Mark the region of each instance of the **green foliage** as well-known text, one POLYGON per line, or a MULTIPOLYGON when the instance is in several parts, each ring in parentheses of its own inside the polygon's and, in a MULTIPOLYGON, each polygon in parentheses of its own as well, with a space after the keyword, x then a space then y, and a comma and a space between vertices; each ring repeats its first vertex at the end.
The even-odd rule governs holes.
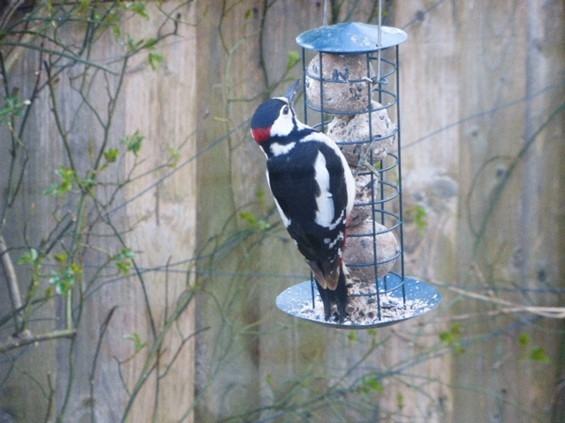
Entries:
POLYGON ((58 197, 64 197, 70 192, 74 185, 77 180, 76 174, 74 170, 66 166, 60 165, 55 172, 59 178, 60 182, 54 184, 49 188, 44 191, 45 196, 46 195, 58 197))
MULTIPOLYGON (((61 164, 55 171, 60 180, 58 183, 53 184, 43 192, 44 195, 64 198, 75 188, 84 192, 89 192, 97 183, 96 179, 91 176, 88 176, 84 178, 79 178, 74 170, 61 164)), ((94 175, 92 172, 90 175, 94 175)))
POLYGON ((117 254, 112 258, 119 273, 120 274, 126 276, 130 274, 133 263, 133 259, 135 258, 135 254, 130 248, 125 248, 120 250, 118 254, 117 254))
POLYGON ((28 264, 35 265, 38 263, 40 257, 37 249, 33 248, 30 248, 29 250, 23 253, 17 261, 18 266, 19 265, 24 265, 28 264))
POLYGON ((163 55, 161 53, 154 51, 150 51, 148 55, 148 61, 153 71, 157 70, 160 64, 165 60, 163 55))
POLYGON ((59 269, 51 271, 49 276, 48 281, 55 289, 56 293, 62 295, 66 295, 80 280, 82 273, 82 266, 78 263, 67 263, 67 258, 66 255, 59 269))
POLYGON ((270 229, 271 225, 264 217, 260 217, 250 212, 239 212, 239 218, 244 221, 249 229, 256 231, 264 231, 270 229))
POLYGON ((145 19, 149 19, 149 15, 146 6, 147 5, 143 2, 124 2, 123 4, 124 8, 128 11, 130 11, 139 16, 145 19))
POLYGON ((530 336, 526 333, 521 333, 518 339, 518 344, 522 347, 526 347, 530 342, 530 336))
POLYGON ((289 51, 288 54, 287 68, 287 72, 293 69, 301 60, 301 56, 299 52, 295 51, 289 51))
POLYGON ((136 332, 135 332, 131 334, 124 335, 124 339, 128 340, 133 342, 134 346, 134 355, 138 354, 141 351, 147 346, 147 343, 143 341, 140 335, 136 332))
POLYGON ((260 210, 266 213, 269 207, 268 198, 267 193, 262 189, 258 189, 255 194, 260 210))
POLYGON ((549 356, 546 352, 544 348, 537 346, 530 349, 527 358, 533 361, 539 361, 547 364, 551 363, 551 360, 549 356))
POLYGON ((136 131, 133 135, 125 136, 120 142, 125 145, 128 152, 132 152, 137 156, 141 150, 143 140, 146 138, 138 132, 140 131, 136 131))
POLYGON ((31 104, 30 100, 22 100, 16 96, 8 96, 4 98, 4 103, 0 109, 0 124, 14 117, 18 117, 22 115, 23 111, 31 104))
POLYGON ((518 344, 522 350, 522 358, 528 360, 541 362, 547 364, 551 363, 551 360, 545 349, 539 346, 532 346, 530 336, 526 333, 521 333, 518 338, 518 344))
POLYGON ((405 215, 407 220, 415 223, 419 233, 423 235, 428 225, 428 213, 424 206, 417 204, 415 204, 405 210, 405 215))
POLYGON ((171 157, 167 165, 172 168, 176 168, 179 162, 180 158, 181 157, 180 152, 177 148, 169 147, 168 149, 171 157))
POLYGON ((111 148, 104 152, 104 156, 105 160, 109 163, 114 163, 118 159, 120 152, 120 150, 116 148, 111 148))
POLYGON ((457 324, 453 324, 447 331, 440 332, 439 337, 442 343, 446 344, 450 347, 457 353, 464 353, 465 349, 461 343, 463 332, 461 325, 457 324))
POLYGON ((379 377, 372 375, 368 375, 363 377, 360 384, 356 390, 358 393, 362 393, 366 394, 371 393, 381 393, 384 391, 384 387, 379 377))
POLYGON ((397 406, 399 410, 402 410, 404 408, 405 404, 405 398, 403 393, 401 392, 400 391, 397 395, 397 406))
MULTIPOLYGON (((140 273, 134 271, 136 254, 127 245, 124 235, 135 228, 125 226, 116 213, 125 202, 124 188, 138 178, 154 173, 167 166, 176 167, 181 159, 180 150, 171 147, 168 161, 139 170, 145 137, 138 130, 116 141, 122 90, 132 57, 146 58, 145 68, 157 70, 166 58, 158 51, 163 40, 176 32, 176 14, 169 15, 162 9, 146 2, 80 0, 75 2, 31 2, 7 18, 3 9, 0 14, 0 76, 3 93, 0 103, 0 122, 7 152, 3 177, 6 195, 0 206, 0 238, 6 233, 6 225, 16 223, 7 240, 8 250, 21 252, 15 263, 19 266, 9 277, 17 289, 8 288, 15 299, 11 310, 0 309, 0 334, 14 334, 14 342, 5 342, 9 336, 0 336, 0 352, 37 344, 45 340, 68 338, 69 354, 76 352, 74 335, 82 330, 90 310, 85 305, 93 292, 125 277, 145 290, 145 283, 140 273), (30 156, 37 160, 36 131, 27 126, 29 122, 49 125, 49 146, 62 153, 59 163, 55 163, 53 179, 29 181, 30 156), (146 21, 151 18, 158 19, 159 29, 141 39, 137 31, 127 31, 124 22, 134 19, 146 21), (31 71, 12 73, 21 59, 33 63, 31 71), (113 43, 111 57, 100 53, 98 42, 113 43), (34 183, 48 187, 42 193, 44 198, 27 197, 28 193, 36 194, 34 183), (15 215, 23 204, 32 220, 24 222, 15 215), (129 154, 136 158, 130 161, 123 160, 114 172, 104 172, 129 154), (42 122, 31 112, 35 107, 48 114, 42 122), (40 229, 33 226, 38 219, 42 222, 40 229)), ((162 317, 169 320, 165 326, 153 316, 151 302, 144 311, 155 338, 163 339, 193 297, 188 295, 172 301, 162 317)), ((66 421, 75 376, 73 356, 67 378, 58 379, 57 408, 41 410, 46 420, 66 421)), ((164 378, 169 366, 154 365, 165 348, 160 340, 149 354, 143 354, 140 360, 147 361, 147 369, 139 378, 134 389, 127 388, 131 404, 152 372, 164 378)), ((43 396, 38 407, 54 403, 55 388, 50 383, 36 382, 43 378, 27 370, 20 372, 39 385, 43 396)), ((148 349, 148 343, 136 332, 123 338, 133 342, 135 354, 148 349)), ((111 311, 100 324, 98 348, 106 342, 105 334, 112 316, 111 311)), ((95 357, 91 363, 92 381, 98 373, 98 352, 93 352, 95 357)), ((4 370, 16 373, 20 366, 15 358, 4 370)), ((130 408, 124 407, 122 419, 126 421, 130 408)), ((52 163, 46 160, 45 167, 51 170, 52 163)), ((122 372, 123 362, 118 362, 118 372, 122 372)), ((11 259, 1 251, 1 259, 11 259)))

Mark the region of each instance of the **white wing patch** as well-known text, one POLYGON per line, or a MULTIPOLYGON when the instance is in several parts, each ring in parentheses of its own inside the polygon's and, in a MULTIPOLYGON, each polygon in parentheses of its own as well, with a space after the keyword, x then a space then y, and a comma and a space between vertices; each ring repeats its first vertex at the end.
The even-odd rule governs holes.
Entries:
POLYGON ((320 193, 316 198, 317 209, 316 214, 315 221, 319 226, 328 227, 332 226, 333 219, 335 214, 334 203, 330 190, 330 176, 326 166, 326 161, 324 155, 319 151, 314 164, 315 179, 319 187, 320 193))
MULTIPOLYGON (((346 209, 346 215, 349 215, 354 205, 355 193, 356 192, 355 181, 350 168, 343 154, 335 142, 329 137, 323 133, 319 132, 314 132, 304 138, 299 142, 308 142, 312 141, 316 142, 320 142, 330 147, 340 159, 344 169, 344 173, 348 198, 346 209)), ((339 223, 337 220, 335 224, 339 223)))

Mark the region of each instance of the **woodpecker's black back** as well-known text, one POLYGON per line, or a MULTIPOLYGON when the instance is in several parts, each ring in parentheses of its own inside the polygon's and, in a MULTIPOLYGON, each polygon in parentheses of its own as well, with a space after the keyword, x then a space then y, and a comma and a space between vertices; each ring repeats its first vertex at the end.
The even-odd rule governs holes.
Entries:
POLYGON ((297 120, 289 101, 284 98, 274 98, 259 106, 251 121, 251 129, 253 136, 264 152, 267 158, 267 179, 282 219, 289 233, 312 270, 323 302, 326 320, 330 319, 332 303, 336 303, 340 322, 345 317, 347 300, 346 273, 342 258, 347 220, 352 207, 355 190, 353 176, 340 150, 330 138, 297 120))
POLYGON ((324 239, 335 240, 337 236, 345 231, 346 218, 344 210, 347 204, 347 193, 340 159, 329 147, 322 143, 313 141, 297 144, 292 150, 285 154, 269 158, 267 162, 267 169, 270 188, 281 210, 290 221, 287 229, 292 237, 297 241, 299 250, 309 261, 318 259, 320 255, 334 262, 338 256, 338 251, 343 243, 339 242, 333 245, 324 243, 324 239), (315 197, 320 195, 320 188, 315 178, 315 170, 313 164, 320 153, 324 156, 330 177, 329 182, 329 191, 335 207, 331 219, 333 230, 316 222, 316 214, 319 210, 315 197))

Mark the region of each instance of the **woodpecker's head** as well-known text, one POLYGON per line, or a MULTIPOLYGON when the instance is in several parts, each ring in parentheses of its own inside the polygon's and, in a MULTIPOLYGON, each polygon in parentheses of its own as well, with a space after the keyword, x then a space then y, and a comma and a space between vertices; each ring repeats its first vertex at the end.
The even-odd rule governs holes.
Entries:
POLYGON ((291 88, 284 97, 275 97, 261 104, 256 110, 251 121, 251 132, 253 137, 258 144, 265 148, 264 143, 273 138, 279 137, 281 140, 299 127, 300 123, 297 120, 292 105, 292 101, 298 89, 299 81, 297 81, 291 88))

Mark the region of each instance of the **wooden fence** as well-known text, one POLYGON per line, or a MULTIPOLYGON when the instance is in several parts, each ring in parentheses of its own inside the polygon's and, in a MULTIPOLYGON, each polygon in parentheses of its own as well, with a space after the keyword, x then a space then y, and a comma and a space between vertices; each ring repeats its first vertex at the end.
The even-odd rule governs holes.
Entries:
MULTIPOLYGON (((106 181, 121 180, 134 168, 136 177, 123 187, 112 208, 120 237, 104 227, 91 235, 106 240, 85 255, 86 275, 94 275, 107 250, 118 250, 125 244, 135 252, 134 271, 126 278, 86 288, 80 323, 73 338, 44 342, 0 354, 0 410, 18 421, 49 421, 65 408, 64 421, 266 421, 531 422, 562 421, 565 411, 563 352, 565 217, 564 123, 565 15, 561 1, 435 2, 416 0, 386 3, 385 24, 404 29, 409 39, 400 46, 402 140, 406 265, 408 273, 434 284, 445 294, 441 308, 421 318, 375 331, 339 331, 297 321, 275 309, 274 298, 285 288, 308 277, 307 268, 278 222, 264 179, 264 157, 249 136, 248 119, 262 99, 281 94, 301 73, 295 35, 322 24, 324 2, 247 0, 218 2, 168 2, 147 7, 149 17, 124 18, 123 32, 145 41, 159 34, 174 33, 129 60, 112 125, 108 125, 110 145, 122 149, 124 137, 143 133, 143 146, 138 155, 126 154, 106 181)), ((49 238, 59 216, 60 200, 43 195, 67 155, 52 114, 55 99, 79 167, 89 168, 92 140, 107 136, 94 111, 108 110, 124 50, 113 33, 105 33, 87 58, 114 71, 106 74, 94 68, 87 102, 74 85, 81 73, 65 72, 35 100, 22 140, 26 153, 20 195, 7 207, 10 191, 2 192, 5 218, 0 227, 12 260, 49 238)), ((22 55, 9 70, 11 88, 19 88, 21 99, 33 91, 38 69, 47 79, 38 48, 22 55)), ((329 22, 356 21, 376 23, 376 2, 329 2, 329 22)), ((50 301, 39 312, 33 331, 60 329, 64 301, 50 301)), ((2 125, 0 178, 6 186, 12 159, 9 127, 2 125)), ((31 275, 28 267, 16 265, 21 292, 27 291, 31 275)), ((0 275, 0 317, 12 306, 0 275)), ((65 36, 74 44, 85 29, 71 26, 65 36)), ((12 333, 1 328, 3 345, 12 333)))

